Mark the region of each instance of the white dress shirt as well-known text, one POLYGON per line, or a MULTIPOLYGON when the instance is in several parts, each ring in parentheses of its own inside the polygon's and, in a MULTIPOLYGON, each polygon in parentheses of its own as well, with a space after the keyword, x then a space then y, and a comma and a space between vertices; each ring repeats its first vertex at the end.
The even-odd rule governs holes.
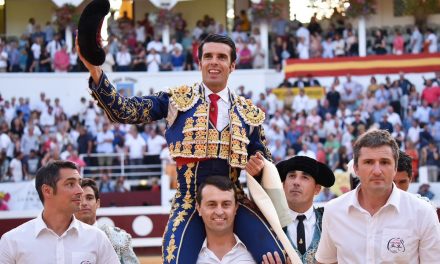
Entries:
POLYGON ((377 264, 396 263, 414 264, 418 263, 429 264, 439 263, 440 255, 440 226, 438 218, 430 204, 409 193, 400 190, 393 183, 393 190, 385 205, 373 216, 359 205, 358 195, 360 187, 328 202, 325 206, 325 213, 323 218, 321 240, 315 257, 318 262, 325 263, 372 263, 377 264))
MULTIPOLYGON (((220 131, 222 131, 229 123, 229 110, 231 106, 231 103, 229 99, 229 90, 230 89, 226 88, 216 94, 221 97, 220 98, 217 103, 218 107, 218 111, 217 122, 216 128, 220 131)), ((205 88, 205 99, 209 104, 210 102, 209 95, 213 93, 211 90, 206 87, 206 85, 202 84, 205 88)))
POLYGON ((207 240, 205 239, 198 257, 196 264, 227 264, 231 263, 238 264, 256 264, 256 263, 252 256, 249 252, 246 247, 234 233, 234 235, 236 242, 235 246, 220 260, 207 246, 207 240))
POLYGON ((67 230, 60 236, 46 226, 41 213, 37 218, 33 219, 6 233, 2 237, 0 241, 0 263, 29 264, 48 264, 73 264, 84 263, 93 264, 97 263, 101 264, 120 264, 119 260, 110 242, 104 232, 95 227, 83 223, 72 216, 73 220, 67 230))
MULTIPOLYGON (((301 213, 306 217, 303 222, 304 225, 305 235, 306 250, 308 249, 312 241, 316 222, 316 215, 315 215, 313 206, 312 205, 305 213, 301 213)), ((290 214, 294 220, 291 224, 288 225, 287 230, 290 238, 296 248, 298 248, 297 243, 297 226, 299 222, 297 218, 297 216, 301 214, 292 210, 288 210, 290 214)))

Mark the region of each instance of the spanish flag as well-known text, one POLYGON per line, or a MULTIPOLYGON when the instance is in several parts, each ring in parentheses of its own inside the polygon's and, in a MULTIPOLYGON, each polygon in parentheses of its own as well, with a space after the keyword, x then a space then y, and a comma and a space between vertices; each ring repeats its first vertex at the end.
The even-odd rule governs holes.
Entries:
POLYGON ((354 75, 362 75, 387 74, 403 72, 408 73, 427 72, 440 70, 440 53, 432 54, 419 54, 397 55, 387 55, 379 56, 375 55, 366 57, 345 57, 329 59, 310 59, 306 60, 294 59, 290 59, 286 61, 285 72, 285 77, 288 78, 302 76, 306 76, 310 74, 314 76, 340 76, 349 74, 354 75))

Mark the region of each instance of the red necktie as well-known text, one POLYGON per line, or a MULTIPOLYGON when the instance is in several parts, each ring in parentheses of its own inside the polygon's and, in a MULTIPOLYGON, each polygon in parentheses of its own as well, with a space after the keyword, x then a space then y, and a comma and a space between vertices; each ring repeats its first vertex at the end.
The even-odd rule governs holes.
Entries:
POLYGON ((215 128, 217 124, 218 110, 218 105, 217 103, 220 98, 220 96, 214 93, 209 95, 210 101, 211 101, 210 105, 209 118, 215 128))

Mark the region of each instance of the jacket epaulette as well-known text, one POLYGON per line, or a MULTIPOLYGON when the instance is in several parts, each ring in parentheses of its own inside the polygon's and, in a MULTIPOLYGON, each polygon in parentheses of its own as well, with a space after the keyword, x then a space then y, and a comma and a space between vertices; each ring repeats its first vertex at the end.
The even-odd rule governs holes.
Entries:
POLYGON ((257 126, 262 125, 265 119, 265 114, 263 110, 254 105, 250 99, 245 99, 244 97, 240 96, 237 99, 237 108, 240 115, 244 120, 245 123, 251 126, 257 126))
POLYGON ((199 86, 197 83, 191 86, 185 85, 184 85, 176 87, 169 89, 170 99, 170 103, 177 108, 177 110, 185 112, 191 108, 196 104, 199 99, 200 95, 199 90, 199 86))

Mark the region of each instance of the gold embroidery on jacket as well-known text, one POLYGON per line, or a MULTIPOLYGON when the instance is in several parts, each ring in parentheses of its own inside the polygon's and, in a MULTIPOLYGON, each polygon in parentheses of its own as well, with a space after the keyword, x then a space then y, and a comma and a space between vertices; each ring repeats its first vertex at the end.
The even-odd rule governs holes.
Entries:
POLYGON ((264 121, 265 119, 265 115, 264 111, 263 111, 253 104, 251 100, 247 100, 243 97, 239 96, 237 99, 237 109, 240 115, 243 119, 246 124, 253 126, 257 126, 261 125, 264 121))
POLYGON ((192 87, 185 85, 170 89, 169 92, 171 96, 170 97, 170 103, 174 105, 179 111, 186 111, 193 107, 197 102, 199 98, 199 88, 198 84, 194 84, 192 87))

